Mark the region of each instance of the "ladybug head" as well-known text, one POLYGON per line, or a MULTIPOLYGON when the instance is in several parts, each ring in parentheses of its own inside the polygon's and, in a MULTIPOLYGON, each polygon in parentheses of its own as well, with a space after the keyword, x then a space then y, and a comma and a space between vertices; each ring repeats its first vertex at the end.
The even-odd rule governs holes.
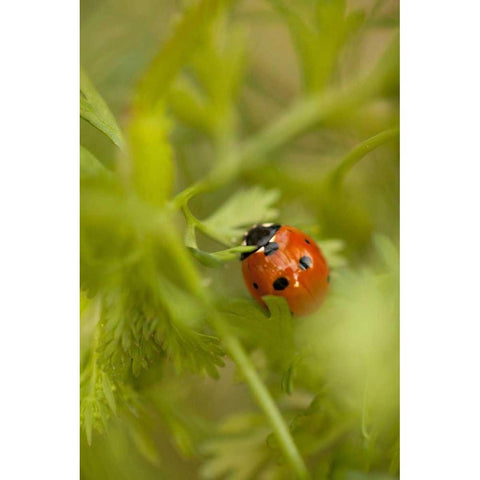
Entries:
MULTIPOLYGON (((243 242, 242 243, 243 245, 252 246, 256 246, 257 250, 262 247, 266 246, 274 235, 280 229, 281 225, 277 224, 263 224, 259 225, 254 225, 249 231, 245 233, 243 242)), ((244 252, 241 256, 241 261, 256 251, 256 250, 250 252, 244 252)))

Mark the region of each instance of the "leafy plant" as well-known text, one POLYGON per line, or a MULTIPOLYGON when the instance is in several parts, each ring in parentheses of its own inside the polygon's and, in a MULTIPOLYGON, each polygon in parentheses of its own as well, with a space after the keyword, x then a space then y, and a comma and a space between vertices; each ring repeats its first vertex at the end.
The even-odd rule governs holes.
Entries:
MULTIPOLYGON (((375 3, 354 11, 342 0, 320 0, 291 3, 276 0, 256 3, 202 0, 188 3, 142 73, 129 54, 132 42, 116 43, 111 55, 125 66, 117 75, 105 75, 96 88, 83 69, 81 74, 80 113, 84 120, 80 153, 81 213, 81 378, 82 478, 376 479, 398 478, 398 42, 395 23, 385 30, 389 41, 365 64, 351 58, 363 58, 362 43, 375 37, 383 10, 396 11, 396 4, 375 3), (332 270, 332 292, 321 310, 303 319, 293 317, 282 297, 265 297, 268 310, 258 306, 241 285, 238 257, 253 248, 240 245, 243 232, 253 224, 272 220, 301 227, 317 238, 332 270), (135 77, 140 79, 122 99, 124 106, 113 114, 98 91, 109 97, 108 83, 135 77), (291 70, 274 61, 278 53, 272 46, 276 38, 289 44, 299 67, 299 82, 291 81, 291 70), (270 82, 257 58, 272 61, 280 82, 270 82), (107 161, 102 137, 106 138, 114 163, 107 161), (277 29, 273 39, 268 37, 267 19, 277 29), (265 44, 271 49, 262 55, 258 52, 265 44), (291 86, 283 88, 281 74, 291 86)), ((89 66, 89 45, 119 31, 146 32, 152 20, 124 4, 107 9, 101 2, 88 8, 83 56, 89 66), (131 15, 139 23, 126 28, 131 15)), ((141 7, 164 26, 167 15, 149 0, 141 0, 141 7)))

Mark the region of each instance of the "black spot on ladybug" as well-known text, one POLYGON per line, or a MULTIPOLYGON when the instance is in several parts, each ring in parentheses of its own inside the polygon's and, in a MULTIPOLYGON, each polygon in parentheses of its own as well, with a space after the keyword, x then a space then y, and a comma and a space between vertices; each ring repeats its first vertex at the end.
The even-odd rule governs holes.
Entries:
POLYGON ((254 288, 257 289, 259 288, 258 284, 254 282, 253 285, 254 288))
POLYGON ((264 252, 265 256, 268 256, 274 253, 279 247, 278 243, 274 242, 269 242, 264 248, 264 252))
POLYGON ((305 242, 308 244, 312 243, 307 239, 305 239, 305 242))
POLYGON ((330 275, 328 275, 327 278, 327 282, 330 283, 330 275))
POLYGON ((283 290, 288 287, 289 283, 287 279, 284 277, 279 277, 274 281, 273 286, 275 290, 279 290, 279 291, 283 290))
POLYGON ((311 257, 307 256, 302 256, 299 261, 299 263, 300 269, 305 270, 306 270, 311 267, 313 262, 312 261, 311 257))

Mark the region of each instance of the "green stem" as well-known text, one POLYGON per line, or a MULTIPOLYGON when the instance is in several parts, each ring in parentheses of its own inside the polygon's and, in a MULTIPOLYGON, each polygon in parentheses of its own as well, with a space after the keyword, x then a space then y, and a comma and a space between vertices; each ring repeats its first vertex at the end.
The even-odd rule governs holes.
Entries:
POLYGON ((246 143, 240 155, 241 170, 254 167, 267 161, 267 156, 294 139, 299 135, 330 117, 343 111, 357 106, 364 101, 367 93, 364 89, 356 86, 348 89, 331 89, 320 94, 303 99, 294 104, 289 111, 262 132, 246 143))
POLYGON ((243 375, 251 391, 254 398, 266 416, 277 439, 282 452, 295 475, 294 479, 303 480, 308 480, 310 476, 306 466, 294 442, 289 429, 271 395, 259 376, 248 356, 237 338, 232 335, 223 321, 214 312, 213 317, 213 323, 230 355, 243 375))
MULTIPOLYGON (((230 333, 226 325, 218 314, 211 306, 209 296, 203 289, 199 288, 197 272, 185 256, 182 251, 177 252, 177 256, 182 260, 181 268, 186 274, 186 281, 191 276, 194 280, 190 280, 190 286, 197 294, 211 311, 211 320, 213 325, 235 363, 244 376, 256 400, 268 419, 278 439, 280 447, 287 461, 295 473, 295 478, 302 480, 307 480, 309 476, 308 471, 290 433, 288 428, 271 396, 237 338, 230 333)), ((188 207, 185 203, 182 207, 187 219, 194 223, 200 222, 189 211, 188 207)))
POLYGON ((209 186, 205 180, 201 180, 188 187, 175 196, 171 202, 169 206, 176 210, 182 207, 191 197, 195 196, 204 191, 209 190, 209 186))
POLYGON ((253 167, 257 168, 269 160, 270 154, 286 144, 300 134, 330 118, 347 114, 377 95, 383 94, 387 90, 395 87, 395 79, 398 75, 399 59, 398 37, 394 37, 391 43, 370 73, 362 78, 357 78, 345 87, 327 89, 320 93, 300 100, 285 112, 279 119, 238 148, 232 150, 228 153, 223 152, 224 158, 205 180, 200 181, 181 192, 172 200, 172 207, 178 209, 190 198, 199 193, 211 190, 230 181, 242 171, 253 167))
MULTIPOLYGON (((226 238, 220 235, 215 231, 211 229, 201 221, 194 216, 188 206, 188 200, 181 205, 182 211, 189 227, 194 226, 192 227, 196 228, 206 235, 220 243, 228 247, 232 246, 231 242, 226 238)), ((196 245, 187 245, 189 246, 193 246, 197 249, 196 245)))
POLYGON ((370 440, 370 433, 368 432, 367 421, 368 412, 367 411, 367 405, 368 383, 368 377, 367 379, 364 388, 362 406, 362 413, 361 426, 362 434, 366 440, 370 440))
MULTIPOLYGON (((269 392, 259 376, 249 358, 237 338, 232 335, 223 320, 212 307, 208 294, 203 289, 196 289, 199 297, 211 312, 211 322, 240 371, 242 372, 250 388, 255 399, 265 414, 279 442, 280 447, 287 461, 295 473, 295 478, 302 480, 307 480, 309 477, 308 471, 298 450, 287 426, 269 392)), ((188 270, 195 279, 193 286, 197 287, 198 283, 197 271, 191 269, 191 263, 185 260, 182 265, 186 272, 188 270)), ((182 209, 188 211, 187 218, 191 216, 196 221, 189 211, 185 204, 182 209)))
POLYGON ((340 162, 340 163, 331 174, 331 179, 332 185, 337 186, 341 183, 345 176, 350 170, 354 166, 358 163, 359 160, 375 149, 389 141, 399 137, 399 127, 384 131, 366 140, 358 145, 345 156, 340 162))
POLYGON ((329 450, 343 437, 350 431, 354 428, 355 424, 354 420, 350 419, 346 419, 338 425, 331 430, 327 432, 317 440, 310 443, 308 447, 308 454, 315 454, 316 456, 321 458, 329 450))
POLYGON ((317 95, 303 99, 294 104, 287 112, 271 125, 236 150, 231 150, 207 178, 192 185, 178 194, 172 201, 173 208, 179 208, 192 197, 199 193, 211 190, 230 181, 241 172, 250 168, 257 168, 269 160, 269 155, 295 138, 302 133, 332 116, 357 107, 370 97, 372 92, 363 82, 344 89, 332 89, 317 95))
MULTIPOLYGON (((84 402, 95 402, 95 391, 97 380, 97 364, 99 337, 100 336, 99 327, 102 310, 102 301, 99 295, 96 299, 92 300, 94 310, 92 314, 94 325, 93 336, 91 342, 91 356, 88 365, 82 373, 80 379, 80 388, 82 388, 82 381, 86 381, 90 373, 90 376, 88 382, 87 391, 84 402)), ((90 420, 84 419, 84 426, 88 445, 91 446, 92 442, 92 433, 93 429, 92 418, 90 415, 90 420)))
POLYGON ((195 294, 202 298, 204 294, 199 275, 197 270, 193 263, 188 251, 177 237, 175 229, 163 228, 161 233, 165 242, 165 246, 169 251, 171 257, 176 259, 177 263, 177 270, 182 277, 190 292, 195 294))
POLYGON ((239 259, 238 258, 238 253, 251 252, 257 248, 251 245, 246 246, 240 245, 241 246, 236 246, 223 250, 211 253, 218 258, 227 260, 235 258, 239 259))

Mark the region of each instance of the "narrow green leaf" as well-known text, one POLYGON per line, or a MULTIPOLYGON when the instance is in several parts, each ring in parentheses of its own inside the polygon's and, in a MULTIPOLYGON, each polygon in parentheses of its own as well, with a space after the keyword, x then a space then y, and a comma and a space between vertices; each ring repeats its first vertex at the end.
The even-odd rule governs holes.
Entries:
POLYGON ((282 377, 281 384, 282 390, 286 393, 290 395, 293 390, 293 379, 297 366, 300 361, 301 356, 297 353, 284 373, 282 377))
POLYGON ((192 247, 187 247, 194 257, 203 265, 210 268, 215 268, 221 266, 223 262, 211 254, 202 251, 192 247))
POLYGON ((253 246, 245 246, 241 245, 241 246, 232 247, 232 248, 216 252, 211 255, 219 259, 223 262, 234 260, 238 260, 241 253, 248 252, 252 252, 257 247, 253 246))
POLYGON ((208 438, 202 446, 202 454, 207 457, 200 468, 200 478, 207 480, 228 479, 245 480, 257 478, 274 478, 270 475, 262 475, 270 473, 268 459, 271 453, 265 439, 271 430, 260 416, 248 413, 233 415, 222 421, 217 435, 208 438))
POLYGON ((160 454, 160 450, 149 430, 138 422, 131 422, 130 434, 139 453, 149 462, 156 467, 160 467, 162 460, 160 454))
POLYGON ((332 187, 338 188, 347 173, 364 157, 372 151, 388 142, 399 139, 399 127, 395 127, 381 132, 365 140, 356 146, 341 159, 338 166, 333 169, 330 174, 330 182, 332 187))
POLYGON ((345 248, 345 241, 338 239, 326 239, 324 240, 316 240, 316 242, 322 251, 326 259, 328 264, 331 269, 335 269, 346 266, 348 262, 345 256, 342 252, 345 248))
POLYGON ((83 69, 80 70, 80 116, 95 127, 105 135, 116 145, 121 148, 124 144, 121 131, 113 115, 105 102, 92 83, 83 69))
POLYGON ((168 98, 169 106, 172 110, 175 116, 182 122, 198 130, 208 134, 211 133, 211 119, 209 119, 206 101, 200 94, 188 78, 180 78, 171 89, 168 98))
POLYGON ((208 267, 215 268, 220 266, 224 264, 225 262, 239 259, 240 253, 244 252, 248 252, 253 250, 256 248, 253 246, 238 246, 232 248, 212 253, 208 253, 191 247, 186 247, 191 251, 192 255, 204 265, 208 267))
POLYGON ((270 315, 263 309, 251 301, 240 299, 230 300, 219 306, 231 328, 246 344, 256 348, 261 348, 273 363, 283 369, 291 363, 294 353, 293 322, 287 301, 282 297, 275 296, 267 296, 263 298, 270 311, 270 315))
POLYGON ((399 253, 397 248, 391 240, 387 236, 380 234, 375 234, 373 237, 373 242, 380 257, 383 262, 388 269, 396 274, 398 273, 399 265, 399 253))
POLYGON ((315 2, 315 12, 311 12, 314 22, 300 15, 293 6, 284 4, 282 0, 272 0, 273 4, 284 19, 288 26, 299 55, 306 90, 310 92, 319 91, 325 87, 332 73, 338 57, 338 52, 344 43, 347 26, 345 18, 345 0, 327 1, 319 0, 315 2))
POLYGON ((102 386, 105 397, 109 406, 115 415, 116 415, 116 404, 114 394, 109 380, 106 374, 103 374, 102 382, 102 386))
POLYGON ((187 222, 186 233, 185 231, 184 242, 186 247, 189 248, 193 249, 197 249, 197 245, 195 229, 195 224, 192 222, 187 222))
POLYGON ((170 84, 197 45, 199 39, 217 12, 222 2, 218 0, 201 0, 188 9, 177 24, 172 34, 155 57, 140 84, 137 99, 137 106, 141 108, 154 109, 160 101, 164 99, 170 84))
POLYGON ((167 118, 159 111, 155 114, 142 112, 136 115, 132 121, 129 131, 130 146, 133 166, 133 179, 137 192, 144 201, 156 206, 161 206, 169 199, 172 191, 174 178, 173 153, 168 139, 169 125, 167 118))
POLYGON ((166 308, 170 314, 170 318, 175 324, 190 328, 194 328, 199 326, 205 316, 205 312, 200 301, 195 297, 185 291, 166 278, 166 276, 162 276, 158 278, 159 285, 157 293, 161 296, 166 308))
POLYGON ((84 411, 84 426, 88 445, 91 446, 92 442, 93 417, 92 407, 88 404, 84 411))
POLYGON ((363 87, 367 90, 377 95, 398 95, 400 72, 400 53, 399 36, 397 33, 393 38, 372 70, 362 81, 363 87))
POLYGON ((104 166, 89 150, 82 146, 80 146, 80 178, 82 179, 86 178, 99 177, 111 174, 104 166))
MULTIPOLYGON (((231 22, 227 15, 217 15, 212 23, 212 27, 207 31, 205 43, 201 49, 197 49, 192 57, 191 64, 197 81, 200 87, 198 96, 202 96, 203 130, 212 135, 221 137, 229 134, 235 121, 235 99, 242 80, 245 67, 245 44, 246 32, 231 22)), ((191 106, 195 109, 195 105, 191 106)))

